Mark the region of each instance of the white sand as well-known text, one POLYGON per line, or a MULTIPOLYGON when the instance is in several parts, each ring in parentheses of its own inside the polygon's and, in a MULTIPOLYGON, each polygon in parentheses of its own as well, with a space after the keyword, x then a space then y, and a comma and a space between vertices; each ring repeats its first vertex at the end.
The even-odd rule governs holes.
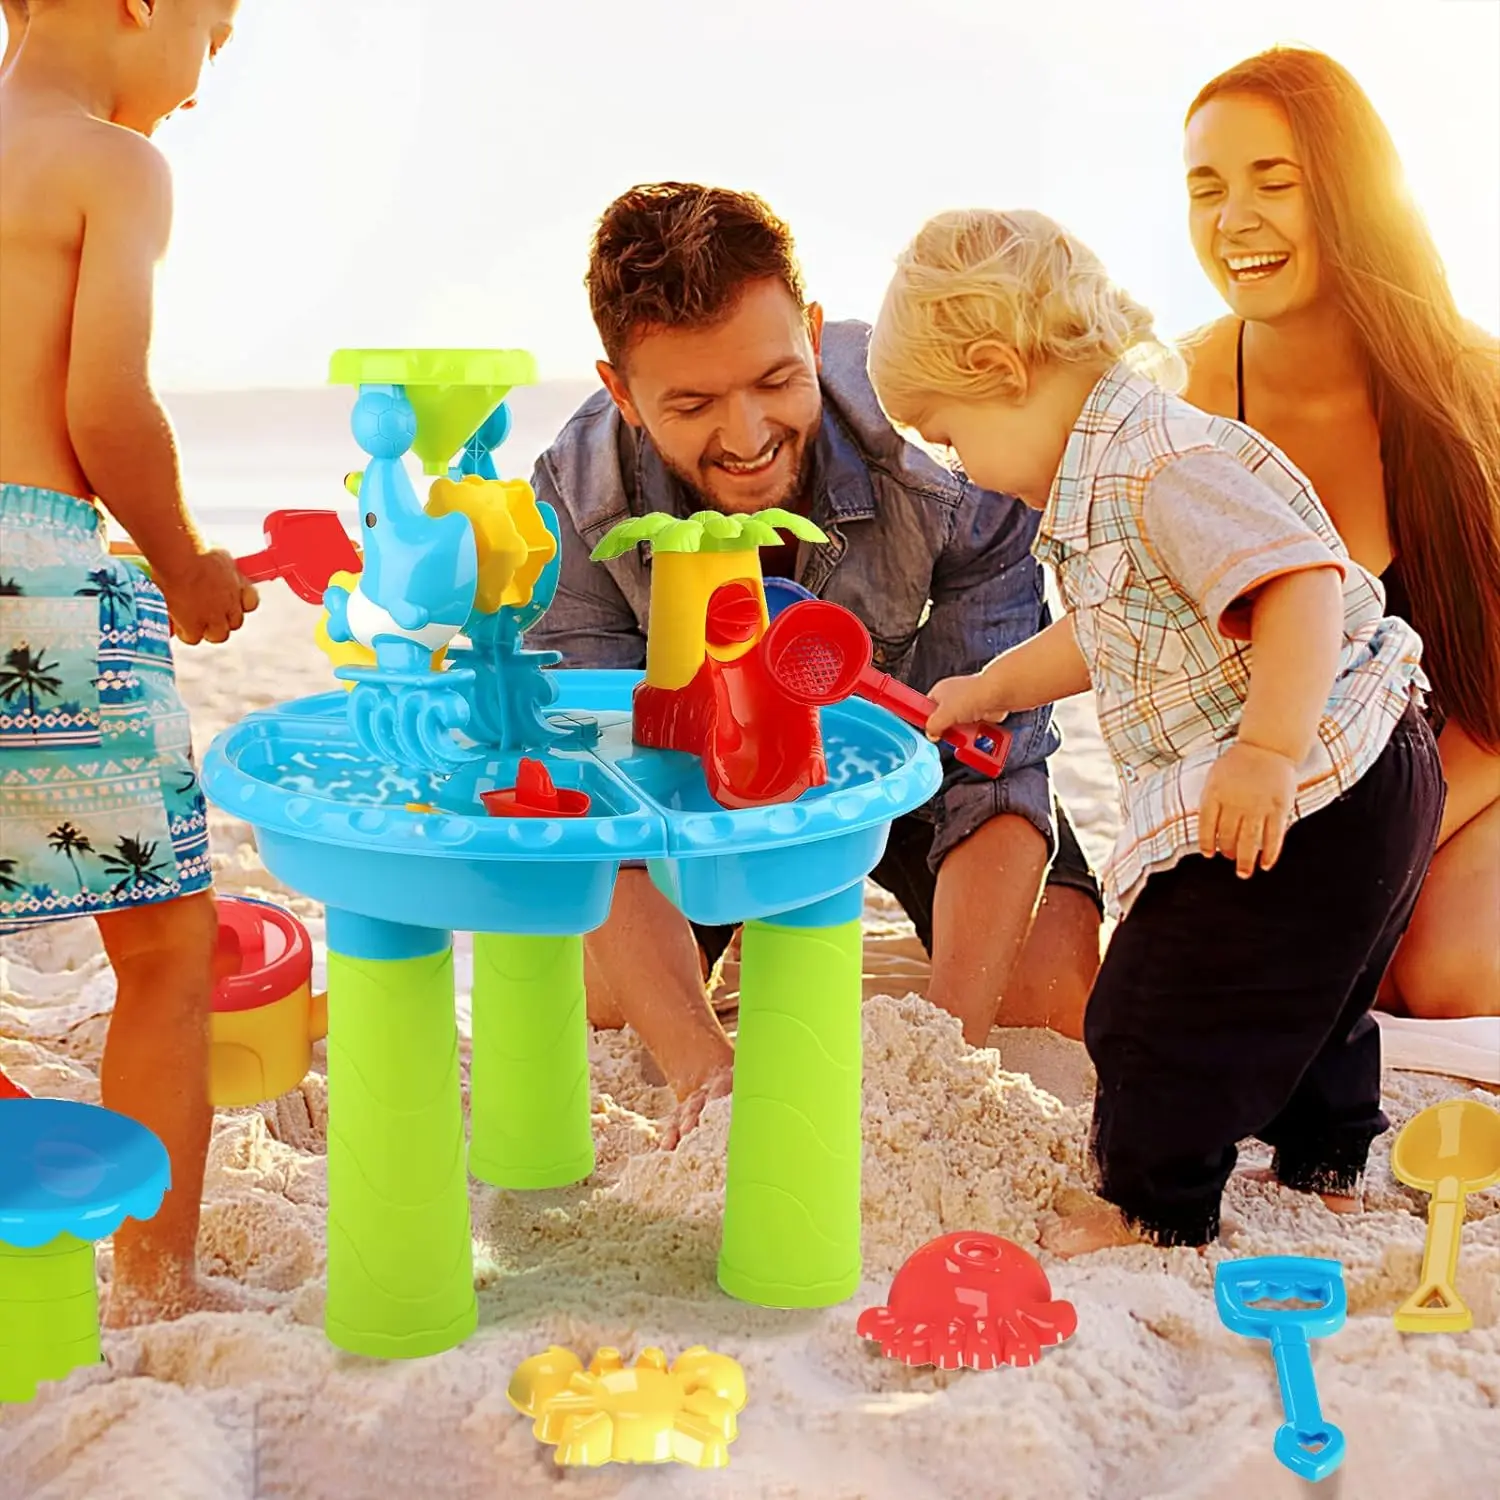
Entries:
MULTIPOLYGON (((717 1104, 673 1155, 654 1144, 671 1095, 650 1083, 639 1048, 624 1034, 595 1039, 597 1175, 587 1187, 531 1196, 472 1190, 482 1328, 461 1350, 408 1364, 382 1364, 339 1354, 321 1334, 326 1093, 321 1060, 298 1092, 262 1108, 218 1115, 208 1178, 202 1247, 209 1266, 267 1294, 273 1313, 199 1317, 105 1337, 108 1364, 47 1387, 29 1407, 0 1408, 0 1500, 238 1500, 242 1497, 671 1497, 705 1494, 759 1500, 1014 1499, 1270 1500, 1305 1492, 1270 1454, 1280 1410, 1269 1352, 1222 1329, 1210 1298, 1215 1259, 1275 1252, 1336 1256, 1345 1264, 1352 1318, 1315 1356, 1324 1411, 1349 1437, 1341 1492, 1361 1500, 1495 1494, 1500 1465, 1500 1190, 1471 1198, 1459 1283, 1477 1319, 1469 1335, 1402 1337, 1390 1314, 1417 1276, 1427 1202, 1390 1178, 1387 1136, 1375 1146, 1364 1215, 1338 1220, 1316 1201, 1238 1178, 1230 1184, 1225 1241, 1208 1256, 1134 1248, 1049 1267, 1055 1290, 1078 1306, 1079 1334, 1032 1370, 945 1374, 887 1363, 853 1334, 859 1310, 884 1300, 890 1276, 909 1252, 940 1232, 976 1227, 1034 1245, 1038 1216, 1081 1195, 1090 1069, 1079 1047, 1032 1033, 996 1033, 999 1051, 966 1049, 954 1024, 906 992, 924 981, 920 951, 892 906, 875 893, 868 914, 865 1121, 865 1287, 849 1305, 818 1313, 777 1313, 736 1305, 714 1287, 728 1103, 717 1104), (682 1348, 699 1341, 744 1363, 751 1397, 725 1473, 609 1468, 560 1474, 504 1396, 514 1366, 555 1341, 588 1357, 597 1346, 682 1348)), ((61 926, 4 944, 0 1065, 36 1092, 92 1100, 113 985, 89 926, 61 926)), ((182 672, 202 744, 239 712, 326 684, 307 611, 271 588, 261 614, 231 649, 182 652, 182 672)), ((1094 853, 1110 836, 1114 792, 1086 712, 1073 708, 1059 777, 1094 853)), ((244 825, 215 816, 215 862, 223 890, 278 895, 322 934, 318 910, 280 890, 257 862, 244 825)), ((1387 1109, 1395 1122, 1465 1086, 1441 1077, 1387 1074, 1387 1109)))

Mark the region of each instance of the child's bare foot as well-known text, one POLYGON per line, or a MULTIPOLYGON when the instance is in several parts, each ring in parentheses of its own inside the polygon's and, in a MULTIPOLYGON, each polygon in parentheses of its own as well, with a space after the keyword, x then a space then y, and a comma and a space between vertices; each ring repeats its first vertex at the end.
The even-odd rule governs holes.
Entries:
MULTIPOLYGON (((1362 1209, 1362 1202, 1357 1195, 1321 1192, 1317 1194, 1331 1213, 1343 1215, 1358 1214, 1362 1209)), ((1239 1174, 1248 1180, 1273 1183, 1283 1185, 1270 1168, 1246 1168, 1239 1174)))
POLYGON ((1148 1243, 1144 1236, 1131 1226, 1115 1206, 1107 1204, 1062 1217, 1041 1232, 1040 1241, 1044 1248, 1064 1259, 1104 1249, 1148 1243))
POLYGON ((264 1296, 227 1277, 208 1277, 194 1270, 159 1278, 149 1285, 112 1283, 102 1318, 103 1326, 116 1329, 174 1320, 198 1312, 223 1313, 269 1310, 271 1304, 264 1296))

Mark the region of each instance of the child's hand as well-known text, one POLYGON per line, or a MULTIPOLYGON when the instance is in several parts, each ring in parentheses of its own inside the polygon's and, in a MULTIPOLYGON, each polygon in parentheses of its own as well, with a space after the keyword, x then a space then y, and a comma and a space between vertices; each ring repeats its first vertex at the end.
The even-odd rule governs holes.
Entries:
POLYGON ((157 572, 157 582, 166 599, 174 633, 187 646, 205 641, 220 645, 243 624, 245 615, 258 607, 258 592, 240 573, 233 557, 221 548, 196 554, 186 568, 168 575, 157 572))
POLYGON ((1205 858, 1220 854, 1235 861, 1239 877, 1250 878, 1257 865, 1269 871, 1279 857, 1297 790, 1297 768, 1286 755, 1237 740, 1214 765, 1206 780, 1199 818, 1199 848, 1205 858))
POLYGON ((941 680, 931 689, 929 695, 937 705, 929 717, 925 733, 931 741, 937 741, 947 729, 954 725, 1003 718, 1010 708, 1002 701, 993 664, 980 673, 952 677, 941 680))

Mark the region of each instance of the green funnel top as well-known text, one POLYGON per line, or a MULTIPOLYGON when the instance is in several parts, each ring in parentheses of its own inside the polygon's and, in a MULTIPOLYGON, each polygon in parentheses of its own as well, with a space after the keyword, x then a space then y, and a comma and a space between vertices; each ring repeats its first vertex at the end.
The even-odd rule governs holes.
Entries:
POLYGON ((329 383, 356 385, 389 384, 402 386, 417 418, 417 434, 412 446, 427 475, 444 475, 451 460, 514 387, 537 382, 535 358, 523 350, 401 349, 373 350, 345 350, 337 351, 330 360, 329 383))

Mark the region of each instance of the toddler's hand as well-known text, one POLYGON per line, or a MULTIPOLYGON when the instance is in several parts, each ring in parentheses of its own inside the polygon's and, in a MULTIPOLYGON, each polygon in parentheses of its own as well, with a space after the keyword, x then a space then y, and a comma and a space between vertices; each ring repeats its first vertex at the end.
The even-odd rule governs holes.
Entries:
POLYGON ((1239 877, 1250 878, 1257 865, 1269 871, 1279 857, 1297 791, 1297 769, 1289 758, 1277 752, 1243 742, 1235 742, 1213 766, 1206 781, 1199 818, 1199 847, 1205 858, 1220 854, 1235 861, 1239 877))
POLYGON ((245 615, 258 607, 258 593, 253 585, 242 577, 232 556, 221 548, 197 554, 187 567, 170 575, 157 574, 157 582, 165 597, 176 637, 185 644, 222 643, 243 624, 245 615))
POLYGON ((1008 711, 996 691, 997 686, 991 668, 982 672, 943 679, 931 689, 929 695, 937 705, 929 717, 926 727, 926 734, 930 740, 937 741, 947 729, 954 725, 1003 718, 1008 711))

